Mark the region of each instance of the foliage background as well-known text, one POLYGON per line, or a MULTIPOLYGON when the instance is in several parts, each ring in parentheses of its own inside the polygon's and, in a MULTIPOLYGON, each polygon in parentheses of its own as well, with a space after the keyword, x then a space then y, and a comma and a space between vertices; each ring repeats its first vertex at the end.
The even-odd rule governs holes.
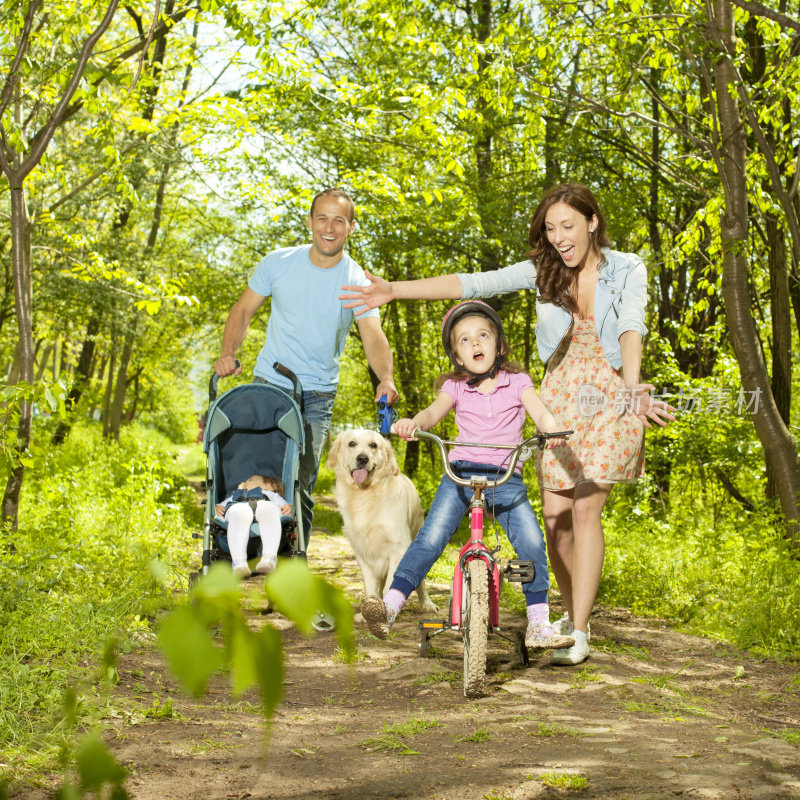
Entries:
MULTIPOLYGON (((585 181, 605 209, 615 249, 639 253, 648 265, 650 293, 643 374, 682 409, 676 424, 648 434, 647 477, 636 486, 615 488, 605 518, 608 551, 600 598, 781 658, 797 654, 800 599, 796 551, 787 534, 752 414, 736 410, 743 368, 722 302, 727 204, 718 92, 708 76, 723 55, 732 62, 747 148, 743 161, 748 225, 737 250, 746 259, 749 306, 772 397, 796 453, 800 295, 797 176, 798 22, 781 3, 754 14, 727 1, 606 0, 589 4, 484 0, 462 4, 421 0, 276 0, 266 3, 208 1, 197 4, 166 3, 160 12, 164 32, 147 41, 156 6, 141 1, 116 12, 44 157, 26 180, 34 352, 33 381, 21 380, 10 215, 0 209, 0 364, 4 377, 0 473, 5 479, 20 462, 28 466, 15 530, 5 525, 0 553, 0 606, 3 610, 0 751, 4 763, 51 763, 58 745, 62 688, 101 657, 107 632, 115 630, 124 648, 170 605, 197 554, 190 538, 201 520, 184 474, 203 472, 195 439, 225 318, 259 259, 271 249, 307 241, 305 218, 313 194, 324 185, 345 185, 356 199, 359 227, 350 251, 361 265, 392 280, 501 267, 525 258, 528 217, 545 188, 559 181, 585 181), (717 47, 707 10, 731 12, 737 34, 732 53, 717 47), (28 446, 15 438, 21 407, 34 399, 33 432, 28 446), (156 556, 166 569, 157 581, 147 565, 156 556), (191 467, 175 457, 193 452, 191 467)), ((4 86, 17 86, 2 109, 3 147, 30 152, 84 35, 107 7, 89 0, 76 6, 52 2, 17 76, 8 73, 28 6, 5 3, 0 30, 4 86)), ((433 399, 432 381, 445 367, 438 331, 446 303, 404 303, 383 309, 383 324, 394 350, 401 413, 410 414, 433 399)), ((345 352, 333 430, 375 423, 371 383, 354 328, 345 352)), ((515 353, 538 382, 544 372, 533 339, 535 297, 525 292, 496 299, 515 353)), ((435 453, 425 446, 397 444, 402 464, 428 503, 440 476, 435 453)), ((266 302, 239 352, 247 380, 261 345, 270 310, 266 302)), ((87 689, 80 699, 86 721, 102 714, 103 695, 87 689)), ((11 184, 2 176, 0 190, 6 209, 11 184)), ((438 430, 455 434, 451 419, 438 430)))

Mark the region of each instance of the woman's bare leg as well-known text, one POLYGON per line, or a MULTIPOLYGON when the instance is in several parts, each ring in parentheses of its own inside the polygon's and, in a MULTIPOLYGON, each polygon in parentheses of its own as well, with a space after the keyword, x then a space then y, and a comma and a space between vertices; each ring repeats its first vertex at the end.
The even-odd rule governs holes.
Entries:
POLYGON ((573 595, 572 576, 573 554, 573 521, 572 517, 573 491, 561 492, 542 490, 542 504, 549 562, 555 576, 564 603, 571 619, 573 619, 573 595))
POLYGON ((570 615, 575 629, 585 632, 598 589, 603 565, 605 545, 601 519, 601 514, 613 485, 606 483, 582 483, 575 487, 572 508, 572 523, 573 529, 571 575, 571 600, 570 615))

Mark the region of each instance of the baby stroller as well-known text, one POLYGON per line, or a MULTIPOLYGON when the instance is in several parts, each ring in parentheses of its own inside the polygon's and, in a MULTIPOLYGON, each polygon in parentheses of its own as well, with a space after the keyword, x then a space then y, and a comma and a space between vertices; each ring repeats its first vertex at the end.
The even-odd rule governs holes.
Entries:
MULTIPOLYGON (((302 410, 302 392, 297 378, 290 370, 276 363, 274 368, 293 382, 292 391, 260 383, 243 384, 228 390, 217 398, 218 375, 214 374, 209 382, 209 402, 203 439, 203 450, 207 456, 205 488, 206 494, 203 539, 202 574, 206 574, 211 564, 218 559, 230 560, 225 520, 217 516, 215 506, 236 489, 238 484, 255 474, 266 474, 280 478, 285 488, 285 498, 292 508, 293 516, 282 516, 282 531, 279 555, 305 556, 306 538, 302 525, 298 479, 299 462, 304 448, 304 432, 302 410)), ((261 546, 258 525, 255 521, 251 526, 247 553, 248 559, 260 556, 261 546)))

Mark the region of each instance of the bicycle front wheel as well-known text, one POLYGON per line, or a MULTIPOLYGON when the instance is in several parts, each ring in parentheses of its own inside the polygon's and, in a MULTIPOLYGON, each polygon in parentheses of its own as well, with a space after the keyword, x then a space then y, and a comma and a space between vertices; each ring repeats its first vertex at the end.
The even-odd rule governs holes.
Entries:
POLYGON ((485 683, 489 612, 488 603, 488 566, 482 558, 473 558, 468 564, 468 579, 465 584, 464 597, 464 610, 462 616, 462 635, 464 651, 464 693, 466 697, 475 697, 481 694, 485 683))

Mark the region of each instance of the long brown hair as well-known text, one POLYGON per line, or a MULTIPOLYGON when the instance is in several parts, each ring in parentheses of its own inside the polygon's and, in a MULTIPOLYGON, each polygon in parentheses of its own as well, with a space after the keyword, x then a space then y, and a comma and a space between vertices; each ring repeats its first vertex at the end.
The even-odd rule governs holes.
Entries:
POLYGON ((574 289, 584 263, 573 269, 564 263, 557 249, 549 242, 545 226, 545 218, 549 210, 558 203, 563 203, 578 211, 588 222, 596 215, 597 226, 591 235, 590 250, 600 256, 600 248, 611 246, 606 231, 606 221, 592 192, 583 184, 569 183, 554 186, 545 194, 532 216, 528 240, 531 249, 526 255, 535 264, 537 294, 540 302, 554 303, 573 313, 579 311, 574 289))

